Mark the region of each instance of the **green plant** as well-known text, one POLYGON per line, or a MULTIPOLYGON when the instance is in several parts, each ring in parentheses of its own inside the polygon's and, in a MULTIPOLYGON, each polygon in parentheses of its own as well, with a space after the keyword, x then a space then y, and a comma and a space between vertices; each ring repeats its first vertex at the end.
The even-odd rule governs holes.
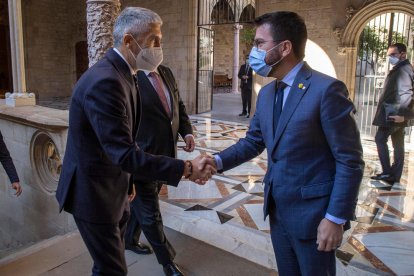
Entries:
POLYGON ((251 46, 252 48, 255 35, 255 28, 251 26, 245 25, 244 26, 243 30, 242 28, 241 37, 241 41, 248 46, 249 49, 251 46))

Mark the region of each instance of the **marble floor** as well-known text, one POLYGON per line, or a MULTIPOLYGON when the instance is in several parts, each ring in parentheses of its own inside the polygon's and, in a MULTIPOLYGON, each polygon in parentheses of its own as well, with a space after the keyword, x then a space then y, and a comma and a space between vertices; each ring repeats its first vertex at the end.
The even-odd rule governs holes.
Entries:
MULTIPOLYGON (((183 180, 177 188, 164 186, 160 194, 163 217, 165 225, 186 234, 272 269, 277 269, 270 240, 268 221, 263 221, 263 191, 262 180, 266 170, 266 154, 262 152, 260 156, 223 174, 214 176, 205 186, 199 186, 183 180)), ((352 228, 347 233, 343 243, 337 252, 337 261, 338 275, 414 275, 414 166, 408 161, 401 182, 391 186, 382 182, 370 180, 369 176, 380 171, 375 145, 372 139, 363 136, 364 155, 366 169, 358 200, 358 206, 356 212, 356 221, 352 222, 352 228)), ((180 149, 177 156, 181 159, 191 159, 202 153, 213 154, 235 143, 244 136, 247 129, 247 124, 212 119, 207 116, 191 116, 196 140, 196 150, 192 153, 187 153, 180 149)), ((407 160, 414 159, 413 149, 407 149, 407 160)), ((179 148, 184 145, 180 141, 179 148)))

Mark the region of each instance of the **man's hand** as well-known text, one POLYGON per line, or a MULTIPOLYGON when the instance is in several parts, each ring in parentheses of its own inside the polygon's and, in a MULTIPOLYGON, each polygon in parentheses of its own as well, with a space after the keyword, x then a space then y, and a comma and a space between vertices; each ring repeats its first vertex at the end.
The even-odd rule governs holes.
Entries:
POLYGON ((184 149, 184 151, 188 152, 192 152, 194 150, 195 146, 195 141, 193 136, 191 135, 187 135, 184 139, 186 146, 182 149, 184 149))
POLYGON ((317 238, 318 250, 328 252, 336 249, 341 245, 343 236, 343 226, 330 221, 324 217, 320 223, 318 227, 317 238))
POLYGON ((392 121, 396 123, 400 123, 404 122, 405 118, 404 116, 394 115, 392 116, 388 116, 388 118, 392 120, 392 121))
POLYGON ((216 172, 216 165, 214 160, 212 157, 204 155, 199 155, 198 157, 191 161, 193 170, 191 176, 188 178, 192 181, 198 184, 203 185, 207 182, 206 181, 210 179, 216 172))
POLYGON ((243 75, 242 78, 243 79, 245 80, 249 78, 248 77, 247 75, 243 75))
POLYGON ((12 189, 16 190, 16 191, 15 195, 18 196, 20 196, 22 192, 22 190, 21 186, 19 182, 16 182, 12 183, 12 189))
POLYGON ((135 184, 133 184, 132 187, 132 191, 130 195, 128 195, 128 201, 131 202, 133 201, 136 195, 135 184))

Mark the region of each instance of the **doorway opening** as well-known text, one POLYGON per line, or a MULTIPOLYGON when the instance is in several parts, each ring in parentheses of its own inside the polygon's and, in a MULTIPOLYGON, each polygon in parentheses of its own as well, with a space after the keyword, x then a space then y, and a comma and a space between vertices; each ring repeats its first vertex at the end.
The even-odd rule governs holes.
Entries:
MULTIPOLYGON (((239 63, 243 65, 246 55, 250 50, 244 34, 248 32, 252 33, 252 23, 255 17, 255 0, 198 0, 198 57, 197 66, 196 113, 200 113, 212 111, 213 107, 213 94, 228 93, 232 91, 232 83, 234 67, 234 56, 235 34, 234 30, 235 26, 243 25, 243 26, 237 39, 239 44, 239 63)), ((250 38, 249 44, 253 38, 250 38)))
MULTIPOLYGON (((382 14, 370 20, 366 25, 360 36, 358 44, 357 60, 355 80, 355 104, 358 112, 357 121, 361 134, 372 137, 376 134, 376 127, 372 123, 378 104, 379 97, 381 93, 385 79, 391 67, 387 61, 386 56, 387 50, 390 45, 397 42, 404 43, 407 47, 407 55, 409 60, 413 63, 414 35, 414 18, 410 15, 404 13, 392 12, 382 14)), ((408 130, 406 136, 411 136, 411 129, 408 130)))

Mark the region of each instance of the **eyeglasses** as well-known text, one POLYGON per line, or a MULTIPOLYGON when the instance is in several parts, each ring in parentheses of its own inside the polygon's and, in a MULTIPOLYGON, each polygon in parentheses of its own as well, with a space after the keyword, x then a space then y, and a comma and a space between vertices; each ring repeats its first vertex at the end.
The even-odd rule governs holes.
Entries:
POLYGON ((262 46, 263 46, 263 44, 270 42, 281 42, 285 40, 266 40, 268 41, 260 39, 256 39, 254 40, 253 41, 253 46, 259 48, 262 46))

